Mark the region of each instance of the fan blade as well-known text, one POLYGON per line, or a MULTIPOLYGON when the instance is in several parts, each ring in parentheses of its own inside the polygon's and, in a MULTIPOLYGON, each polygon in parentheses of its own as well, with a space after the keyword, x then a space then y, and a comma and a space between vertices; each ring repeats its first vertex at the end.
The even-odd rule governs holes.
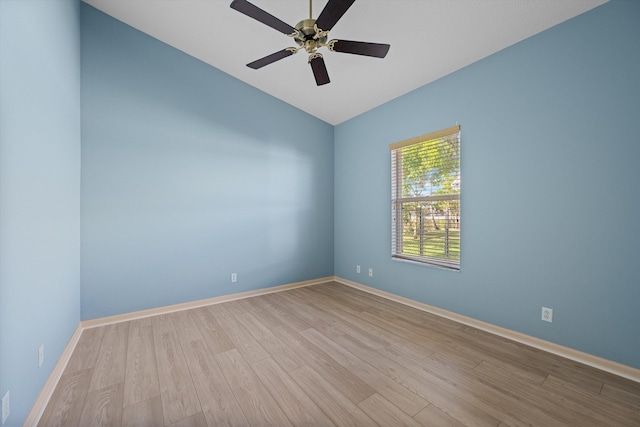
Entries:
POLYGON ((309 60, 316 82, 318 86, 326 84, 330 82, 328 74, 322 55, 318 54, 313 54, 309 60))
POLYGON ((381 58, 385 57, 389 50, 390 46, 389 44, 381 44, 355 41, 341 40, 331 40, 328 44, 330 50, 337 52, 347 53, 381 58))
POLYGON ((258 69, 277 61, 285 58, 292 55, 298 51, 294 48, 287 48, 269 55, 267 56, 247 64, 248 67, 254 69, 258 69))
POLYGON ((325 31, 330 31, 338 21, 346 12, 355 0, 329 0, 325 7, 317 19, 316 22, 317 27, 325 31))
POLYGON ((293 27, 245 0, 233 0, 230 7, 256 20, 281 32, 286 35, 294 34, 297 30, 293 27))

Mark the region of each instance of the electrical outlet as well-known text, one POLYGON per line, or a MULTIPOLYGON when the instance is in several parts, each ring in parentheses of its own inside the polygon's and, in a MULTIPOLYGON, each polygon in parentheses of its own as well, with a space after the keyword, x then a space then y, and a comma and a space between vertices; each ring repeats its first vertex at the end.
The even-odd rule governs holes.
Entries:
POLYGON ((44 362, 44 344, 42 344, 38 349, 38 367, 41 368, 44 362))
POLYGON ((360 265, 357 265, 356 267, 356 271, 358 274, 361 273, 361 269, 360 265))
POLYGON ((371 268, 369 268, 368 273, 370 277, 373 277, 373 269, 371 268))
POLYGON ((231 276, 231 282, 233 283, 237 282, 237 275, 236 273, 232 273, 231 276))
POLYGON ((551 323, 552 323, 553 319, 553 309, 545 307, 542 307, 542 311, 541 320, 551 323))
POLYGON ((2 424, 4 424, 10 413, 10 394, 8 390, 3 397, 2 400, 2 424))

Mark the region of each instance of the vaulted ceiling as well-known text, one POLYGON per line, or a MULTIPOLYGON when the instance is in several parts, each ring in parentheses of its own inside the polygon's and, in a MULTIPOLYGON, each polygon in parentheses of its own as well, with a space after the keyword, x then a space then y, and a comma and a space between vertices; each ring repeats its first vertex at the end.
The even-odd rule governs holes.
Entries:
MULTIPOLYGON (((304 51, 257 70, 250 69, 245 64, 295 44, 291 38, 230 8, 231 0, 85 0, 83 1, 131 26, 329 123, 335 125, 448 74, 602 4, 608 0, 357 0, 329 33, 329 38, 385 43, 391 44, 388 55, 383 59, 333 52, 321 48, 332 83, 317 87, 304 51)), ((255 5, 292 26, 309 16, 309 0, 249 0, 255 5)), ((315 0, 313 4, 313 18, 317 18, 328 0, 315 0)))

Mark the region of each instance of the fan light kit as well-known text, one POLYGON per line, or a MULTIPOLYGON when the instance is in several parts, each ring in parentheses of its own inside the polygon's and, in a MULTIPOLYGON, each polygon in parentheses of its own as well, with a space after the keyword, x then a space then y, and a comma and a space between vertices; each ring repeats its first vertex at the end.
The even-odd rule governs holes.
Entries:
POLYGON ((388 44, 373 43, 335 39, 328 41, 328 33, 356 0, 329 0, 325 7, 316 20, 312 18, 312 0, 309 1, 310 17, 301 21, 293 27, 245 0, 233 0, 230 7, 294 39, 298 47, 289 47, 247 64, 251 69, 258 69, 294 54, 303 48, 309 55, 309 60, 316 82, 318 86, 326 84, 330 81, 323 57, 317 50, 323 46, 332 51, 381 58, 385 57, 390 47, 388 44))

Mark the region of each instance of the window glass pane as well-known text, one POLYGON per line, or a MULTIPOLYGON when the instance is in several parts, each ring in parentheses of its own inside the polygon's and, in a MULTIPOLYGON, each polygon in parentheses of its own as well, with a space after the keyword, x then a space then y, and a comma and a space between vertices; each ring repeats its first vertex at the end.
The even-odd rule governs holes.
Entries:
POLYGON ((460 194, 459 142, 457 136, 428 141, 402 148, 402 169, 403 197, 431 196, 437 194, 460 194))

